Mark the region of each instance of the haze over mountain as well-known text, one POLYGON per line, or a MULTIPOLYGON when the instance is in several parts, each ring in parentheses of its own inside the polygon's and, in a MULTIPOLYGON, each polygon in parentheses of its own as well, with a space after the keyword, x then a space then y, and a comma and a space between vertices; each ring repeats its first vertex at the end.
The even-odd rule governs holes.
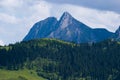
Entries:
POLYGON ((38 22, 34 24, 34 25, 26 36, 23 40, 24 41, 25 41, 33 39, 44 38, 55 38, 67 41, 72 41, 77 43, 92 42, 96 42, 111 38, 113 38, 114 35, 114 38, 119 38, 119 33, 120 29, 119 29, 114 33, 110 32, 107 30, 103 28, 99 28, 93 29, 81 22, 77 20, 73 17, 68 12, 64 12, 60 19, 61 20, 58 20, 54 17, 49 17, 46 19, 38 22))

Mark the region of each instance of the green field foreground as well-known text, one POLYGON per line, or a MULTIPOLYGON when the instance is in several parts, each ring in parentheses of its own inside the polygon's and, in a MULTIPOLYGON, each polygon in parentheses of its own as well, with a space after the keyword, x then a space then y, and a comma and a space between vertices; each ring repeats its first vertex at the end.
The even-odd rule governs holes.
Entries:
POLYGON ((0 80, 47 80, 43 78, 38 76, 35 71, 31 70, 26 70, 28 69, 24 70, 12 71, 0 69, 0 80))

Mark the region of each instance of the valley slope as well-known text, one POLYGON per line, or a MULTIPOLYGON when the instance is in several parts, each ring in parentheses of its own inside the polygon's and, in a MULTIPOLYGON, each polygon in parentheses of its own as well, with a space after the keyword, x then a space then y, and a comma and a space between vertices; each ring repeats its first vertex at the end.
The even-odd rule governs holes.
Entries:
POLYGON ((46 79, 53 80, 98 80, 119 80, 120 78, 120 63, 119 65, 120 59, 120 43, 112 39, 97 43, 85 43, 79 44, 71 43, 55 39, 39 39, 35 40, 25 41, 7 46, 0 47, 0 68, 3 69, 13 71, 25 70, 25 69, 29 70, 33 70, 37 75, 46 79))

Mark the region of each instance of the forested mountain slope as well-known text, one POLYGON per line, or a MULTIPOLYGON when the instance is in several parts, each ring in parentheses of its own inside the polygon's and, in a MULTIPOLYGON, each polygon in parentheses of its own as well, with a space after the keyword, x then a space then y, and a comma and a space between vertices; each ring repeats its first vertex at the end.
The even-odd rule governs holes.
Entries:
POLYGON ((60 40, 52 39, 39 39, 37 40, 25 41, 18 43, 9 45, 9 46, 0 47, 0 68, 3 69, 12 70, 10 71, 16 70, 20 70, 27 69, 36 71, 38 76, 42 76, 44 78, 51 80, 119 80, 120 78, 120 43, 116 41, 112 40, 107 40, 102 42, 96 43, 88 43, 78 44, 66 42, 60 40))

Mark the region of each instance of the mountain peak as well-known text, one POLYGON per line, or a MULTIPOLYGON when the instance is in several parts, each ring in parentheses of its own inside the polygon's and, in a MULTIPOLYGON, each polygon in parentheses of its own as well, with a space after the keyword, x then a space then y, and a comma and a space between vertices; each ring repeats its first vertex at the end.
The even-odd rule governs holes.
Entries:
POLYGON ((72 17, 71 14, 67 13, 69 12, 64 12, 61 18, 63 19, 64 17, 64 19, 72 17))
POLYGON ((49 17, 44 20, 50 19, 54 19, 58 20, 54 17, 49 17))
POLYGON ((66 27, 72 23, 72 21, 73 17, 67 12, 64 12, 59 21, 62 29, 66 27))
POLYGON ((116 31, 117 32, 115 33, 120 32, 120 25, 116 31))
POLYGON ((120 40, 120 25, 119 27, 116 31, 115 34, 118 40, 119 38, 120 40))
POLYGON ((63 15, 64 16, 70 16, 72 15, 68 12, 64 12, 63 15))
POLYGON ((68 12, 64 12, 59 21, 57 21, 57 19, 53 17, 49 17, 44 20, 43 20, 39 22, 33 26, 28 34, 24 39, 24 41, 31 40, 31 39, 46 38, 55 38, 67 41, 73 41, 77 43, 88 42, 94 42, 101 41, 105 39, 107 39, 111 37, 112 33, 109 32, 104 30, 98 30, 100 29, 94 30, 92 29, 88 26, 81 22, 80 22, 73 17, 68 12), (103 34, 106 34, 106 36, 103 36, 103 34))

